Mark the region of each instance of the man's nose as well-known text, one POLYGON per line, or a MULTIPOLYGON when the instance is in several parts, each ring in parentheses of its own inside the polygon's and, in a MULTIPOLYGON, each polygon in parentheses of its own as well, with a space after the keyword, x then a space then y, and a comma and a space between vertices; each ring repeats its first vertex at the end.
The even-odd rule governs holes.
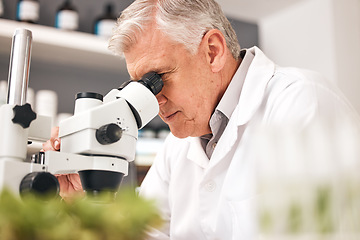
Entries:
POLYGON ((160 93, 156 95, 157 100, 159 105, 160 106, 166 103, 167 99, 162 93, 161 91, 160 93))

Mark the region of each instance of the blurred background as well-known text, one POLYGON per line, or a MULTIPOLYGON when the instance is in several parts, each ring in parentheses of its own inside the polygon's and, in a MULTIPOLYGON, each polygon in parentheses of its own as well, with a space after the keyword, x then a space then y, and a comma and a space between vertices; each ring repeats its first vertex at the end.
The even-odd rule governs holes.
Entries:
MULTIPOLYGON (((319 72, 338 85, 358 111, 360 111, 360 101, 357 93, 360 88, 360 0, 255 0, 251 1, 239 0, 220 0, 219 2, 235 29, 242 47, 246 48, 257 45, 276 63, 283 66, 293 66, 311 69, 319 72)), ((57 13, 66 1, 62 0, 39 0, 40 9, 36 26, 47 26, 46 30, 40 29, 42 35, 48 35, 48 38, 34 34, 34 43, 30 77, 30 87, 37 91, 43 89, 54 90, 58 95, 58 113, 72 113, 74 95, 80 91, 94 91, 105 94, 112 88, 116 87, 129 78, 123 60, 111 56, 110 52, 106 50, 107 41, 95 41, 89 36, 85 39, 82 33, 93 35, 95 22, 105 14, 107 4, 113 4, 112 14, 117 17, 122 10, 131 4, 132 0, 70 0, 71 4, 78 14, 78 26, 74 34, 59 34, 53 30, 57 13), (56 39, 50 37, 56 33, 56 39), (99 54, 98 48, 102 48, 99 54), (42 46, 38 46, 40 41, 42 46)), ((10 36, 15 25, 7 22, 1 22, 0 39, 0 80, 7 80, 10 49, 10 36)), ((3 4, 2 20, 16 20, 18 1, 10 0, 1 0, 3 4)))
MULTIPOLYGON (((107 49, 108 43, 108 37, 100 36, 96 31, 95 27, 100 20, 118 17, 123 9, 134 1, 128 0, 23 0, 0 0, 2 7, 0 22, 0 81, 4 80, 0 84, 0 96, 5 102, 6 85, 8 74, 11 45, 11 39, 15 29, 19 27, 29 28, 33 33, 33 43, 30 73, 29 89, 27 98, 38 114, 48 115, 54 118, 54 126, 60 121, 73 113, 76 93, 87 91, 100 93, 104 95, 112 89, 116 88, 129 79, 124 60, 115 56, 107 49), (18 7, 25 2, 27 6, 38 5, 38 18, 32 23, 25 23, 19 19, 23 10, 25 15, 34 10, 25 8, 21 9, 18 7), (76 13, 77 19, 72 16, 68 16, 64 23, 67 27, 61 27, 57 21, 60 11, 69 9, 76 13), (107 14, 109 4, 111 8, 111 14, 107 14), (77 20, 76 27, 69 27, 77 20)), ((141 138, 137 146, 139 150, 137 155, 138 183, 141 182, 164 138, 168 133, 168 128, 159 117, 155 117, 140 133, 141 138)), ((256 22, 229 15, 230 20, 239 37, 242 47, 250 47, 259 44, 259 35, 258 26, 256 22)), ((236 7, 241 6, 236 2, 236 7)))
MULTIPOLYGON (((89 50, 83 50, 91 53, 86 53, 76 48, 78 43, 74 41, 79 41, 78 45, 88 44, 84 41, 92 41, 91 36, 84 38, 74 39, 72 35, 65 34, 58 36, 65 38, 60 41, 66 42, 70 40, 74 42, 74 46, 68 46, 69 43, 63 43, 67 46, 65 47, 60 43, 55 43, 59 46, 53 46, 52 39, 45 45, 50 45, 55 50, 49 49, 49 46, 39 49, 36 43, 37 35, 33 33, 34 43, 29 86, 36 91, 43 89, 48 89, 56 91, 59 99, 58 112, 61 113, 65 112, 69 113, 73 112, 73 103, 75 94, 80 91, 93 91, 105 94, 111 89, 117 87, 123 82, 129 79, 124 63, 121 59, 109 56, 105 60, 103 56, 98 56, 95 52, 93 56, 91 54, 95 49, 100 47, 96 45, 104 44, 104 51, 101 55, 111 55, 111 52, 106 50, 107 45, 107 41, 94 41, 94 46, 89 46, 89 50), (56 48, 64 50, 63 48, 69 48, 74 51, 67 51, 67 55, 63 56, 64 52, 60 53, 56 52, 56 48), (71 59, 80 54, 87 54, 83 59, 79 59, 75 62, 71 59), (54 56, 43 56, 35 57, 42 52, 54 53, 54 56), (61 54, 62 61, 60 61, 55 54, 61 54)), ((119 16, 121 11, 133 2, 129 0, 114 1, 108 0, 72 0, 71 3, 78 12, 79 16, 79 26, 76 32, 87 33, 93 35, 93 28, 97 19, 104 14, 106 6, 110 2, 113 6, 114 15, 119 16)), ((59 8, 64 4, 65 0, 39 0, 40 5, 39 18, 37 25, 42 26, 55 27, 55 22, 56 14, 59 8)), ((254 45, 258 45, 258 29, 256 24, 238 20, 235 18, 230 19, 239 35, 243 32, 246 33, 241 40, 243 47, 249 47, 254 45)), ((0 69, 0 79, 7 80, 9 57, 11 39, 3 35, 1 42, 0 69)), ((7 19, 16 20, 16 15, 18 1, 10 0, 2 0, 4 7, 3 19, 7 19)), ((6 28, 6 22, 0 28, 6 28)), ((52 31, 47 34, 54 34, 52 31)))
MULTIPOLYGON (((359 149, 360 139, 358 134, 353 134, 353 124, 345 118, 343 123, 331 124, 316 124, 300 135, 295 129, 284 129, 277 131, 273 129, 261 129, 254 136, 255 146, 265 150, 259 153, 255 150, 258 159, 271 159, 267 163, 261 162, 257 178, 258 187, 265 193, 262 198, 258 219, 260 230, 267 239, 359 239, 360 225, 359 149), (316 143, 322 143, 318 148, 312 148, 316 143)), ((60 117, 72 114, 74 106, 74 97, 77 92, 90 91, 105 94, 113 88, 117 87, 129 78, 124 61, 107 50, 107 37, 100 36, 94 26, 106 16, 107 6, 112 5, 112 16, 118 17, 122 10, 134 1, 128 0, 36 0, 39 5, 38 18, 34 24, 22 23, 18 18, 19 13, 18 4, 29 0, 0 0, 0 80, 7 81, 11 44, 11 38, 15 28, 24 26, 33 31, 33 44, 29 86, 32 90, 29 97, 38 112, 60 117), (58 22, 60 10, 64 10, 66 1, 77 14, 76 29, 62 29, 58 22), (48 103, 45 107, 40 102, 48 103)), ((270 59, 282 66, 292 66, 310 69, 321 73, 330 81, 337 84, 358 112, 360 112, 360 14, 360 0, 218 0, 236 32, 242 48, 248 48, 255 45, 260 47, 270 59)), ((160 119, 156 117, 140 134, 141 138, 137 144, 136 171, 134 167, 135 184, 140 184, 164 138, 168 133, 168 129, 160 119)), ((0 86, 0 91, 4 90, 4 81, 0 86)))

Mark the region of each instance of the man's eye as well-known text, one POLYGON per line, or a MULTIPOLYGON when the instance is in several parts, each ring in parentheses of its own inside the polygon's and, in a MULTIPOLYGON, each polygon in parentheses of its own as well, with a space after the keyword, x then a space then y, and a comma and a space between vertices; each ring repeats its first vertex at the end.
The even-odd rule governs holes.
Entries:
POLYGON ((163 81, 167 79, 168 77, 168 73, 163 73, 158 75, 162 76, 161 77, 161 78, 163 81))

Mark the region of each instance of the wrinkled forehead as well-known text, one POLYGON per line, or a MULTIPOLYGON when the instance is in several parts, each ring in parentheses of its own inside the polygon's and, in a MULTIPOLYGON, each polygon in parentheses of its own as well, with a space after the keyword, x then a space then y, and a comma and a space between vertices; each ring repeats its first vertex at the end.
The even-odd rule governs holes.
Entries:
POLYGON ((131 78, 135 80, 139 79, 146 73, 152 71, 159 72, 163 71, 173 62, 176 57, 178 50, 180 44, 173 41, 167 36, 160 31, 155 29, 155 30, 139 35, 138 41, 134 44, 126 51, 124 53, 128 71, 131 78))

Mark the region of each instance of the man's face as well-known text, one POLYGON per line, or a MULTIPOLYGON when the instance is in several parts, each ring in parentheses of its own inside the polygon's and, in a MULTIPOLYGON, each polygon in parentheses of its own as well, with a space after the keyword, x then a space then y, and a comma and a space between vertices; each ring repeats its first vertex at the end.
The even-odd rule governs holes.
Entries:
POLYGON ((181 45, 172 41, 159 30, 150 31, 139 37, 139 42, 124 53, 127 65, 128 71, 132 79, 139 80, 146 73, 152 71, 162 74, 164 85, 162 91, 156 96, 159 103, 160 109, 159 114, 163 121, 168 124, 172 133, 176 136, 180 138, 191 136, 200 136, 211 132, 209 126, 209 120, 219 100, 219 87, 215 78, 216 76, 211 70, 207 61, 206 54, 201 45, 197 54, 192 55, 181 45))

